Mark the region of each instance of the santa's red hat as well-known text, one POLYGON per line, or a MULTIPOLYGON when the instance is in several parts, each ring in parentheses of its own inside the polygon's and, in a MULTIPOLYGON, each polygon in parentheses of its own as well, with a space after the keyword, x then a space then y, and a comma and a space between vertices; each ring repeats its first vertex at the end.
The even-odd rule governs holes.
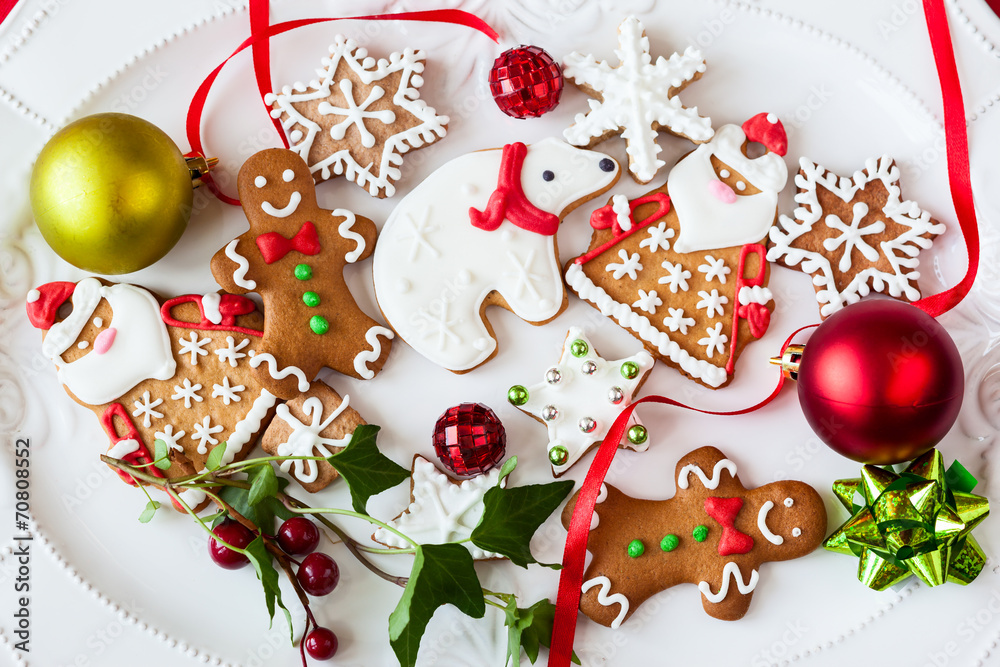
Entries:
POLYGON ((26 300, 26 307, 29 320, 34 327, 41 330, 49 330, 56 322, 59 308, 70 299, 76 287, 76 283, 61 281, 47 283, 29 291, 26 300))
POLYGON ((761 143, 770 152, 783 157, 787 152, 788 142, 786 133, 782 124, 775 114, 761 112, 743 123, 742 130, 749 141, 761 143))

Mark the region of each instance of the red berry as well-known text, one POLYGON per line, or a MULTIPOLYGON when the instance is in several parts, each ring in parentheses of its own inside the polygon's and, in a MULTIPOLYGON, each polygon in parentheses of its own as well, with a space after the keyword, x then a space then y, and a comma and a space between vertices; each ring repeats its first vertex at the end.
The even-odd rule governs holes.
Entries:
POLYGON ((336 654, 338 647, 338 640, 335 634, 331 630, 321 627, 317 627, 310 632, 305 639, 305 647, 310 656, 317 660, 327 660, 331 658, 336 654))
POLYGON ((334 560, 324 553, 314 552, 304 558, 297 573, 297 578, 303 589, 312 596, 323 596, 332 592, 337 585, 340 577, 339 568, 334 560))
MULTIPOLYGON (((226 543, 235 547, 244 548, 255 538, 254 534, 242 524, 232 521, 227 521, 213 528, 213 534, 226 543)), ((242 567, 249 562, 248 558, 243 554, 232 550, 212 537, 209 541, 209 554, 213 561, 222 568, 234 570, 242 567)))
POLYGON ((320 533, 316 525, 311 521, 303 517, 293 517, 283 522, 277 531, 277 542, 281 549, 289 555, 301 555, 310 553, 315 550, 319 543, 320 533))

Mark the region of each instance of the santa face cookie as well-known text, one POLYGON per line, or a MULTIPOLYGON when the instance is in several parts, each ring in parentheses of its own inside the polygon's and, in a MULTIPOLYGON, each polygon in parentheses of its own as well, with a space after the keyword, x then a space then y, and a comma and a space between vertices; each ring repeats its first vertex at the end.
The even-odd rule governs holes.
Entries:
MULTIPOLYGON (((137 466, 152 463, 155 440, 162 440, 168 447, 172 467, 164 472, 150 465, 148 473, 169 478, 191 474, 203 469, 210 450, 225 442, 224 464, 243 458, 271 417, 277 398, 259 384, 248 361, 261 340, 262 317, 253 302, 243 296, 213 293, 178 297, 162 303, 151 292, 133 285, 108 283, 92 277, 76 283, 48 283, 29 293, 28 314, 33 325, 45 332, 41 350, 56 364, 59 379, 72 398, 96 414, 112 442, 107 454, 137 466), (61 306, 71 304, 73 309, 65 318, 58 316, 61 306)), ((182 496, 191 508, 202 504, 205 495, 189 489, 182 496)))
POLYGON ((457 373, 467 372, 495 356, 498 346, 484 312, 489 305, 503 306, 530 323, 543 324, 560 314, 567 301, 559 266, 555 236, 561 219, 575 207, 609 189, 620 175, 617 163, 603 154, 577 149, 553 138, 528 146, 517 142, 498 149, 473 152, 446 163, 401 200, 386 222, 373 264, 375 289, 380 308, 393 329, 416 350, 435 363, 457 373))
POLYGON ((359 309, 342 276, 345 266, 369 257, 375 247, 376 232, 373 222, 346 209, 324 210, 317 205, 314 183, 304 162, 292 152, 282 149, 269 149, 253 155, 243 166, 237 179, 241 202, 251 228, 216 253, 211 262, 213 276, 225 290, 238 293, 259 292, 264 302, 264 334, 250 363, 257 373, 259 383, 281 398, 290 399, 308 390, 311 381, 324 366, 358 379, 371 379, 381 368, 389 354, 393 334, 359 309))
POLYGON ((324 58, 319 80, 284 87, 280 94, 268 94, 264 101, 272 106, 272 116, 279 119, 289 139, 291 149, 306 161, 316 183, 341 175, 367 189, 372 196, 385 197, 395 194, 394 184, 401 176, 402 155, 411 149, 426 146, 445 136, 449 120, 419 99, 419 89, 423 82, 424 52, 407 49, 377 61, 354 41, 338 35, 330 49, 330 58, 324 58))
MULTIPOLYGON (((684 583, 695 584, 702 594, 703 609, 714 618, 734 621, 744 616, 762 577, 762 563, 795 559, 811 552, 824 540, 827 524, 824 502, 813 488, 801 482, 783 481, 748 489, 738 480, 736 464, 715 447, 703 447, 684 456, 676 465, 677 495, 667 500, 644 500, 628 497, 613 486, 601 485, 588 539, 588 549, 594 556, 584 575, 580 608, 583 614, 603 625, 616 629, 646 600, 662 590, 684 583)), ((569 527, 578 494, 569 501, 562 515, 563 526, 569 527)))
MULTIPOLYGON (((354 429, 366 423, 355 409, 350 406, 350 396, 346 395, 342 398, 331 388, 322 381, 314 381, 308 392, 277 406, 275 417, 261 438, 261 448, 270 455, 287 457, 306 456, 317 456, 327 458, 339 452, 350 443, 354 429)), ((280 470, 290 474, 307 492, 314 493, 326 487, 338 477, 338 473, 328 461, 296 460, 281 461, 280 470)))
POLYGON ((931 247, 933 238, 946 229, 914 202, 902 200, 899 182, 900 170, 888 155, 866 161, 865 168, 849 178, 840 177, 805 158, 800 159, 800 170, 795 179, 797 190, 794 218, 782 215, 770 232, 772 246, 768 252, 768 260, 811 274, 823 319, 874 291, 907 301, 921 298, 916 282, 919 278, 919 251, 931 247))
POLYGON ((596 60, 594 56, 573 52, 564 59, 563 75, 595 99, 590 101, 590 112, 576 115, 575 123, 564 131, 565 140, 576 146, 591 147, 618 133, 626 140, 630 173, 638 183, 649 183, 665 163, 657 157, 661 150, 656 142, 658 131, 662 129, 697 143, 708 141, 713 135, 710 118, 698 116, 697 108, 685 108, 677 96, 688 84, 699 79, 707 67, 700 51, 690 46, 681 54, 673 53, 669 59, 658 57, 654 64, 649 53, 649 42, 641 22, 631 15, 619 26, 619 47, 615 52, 620 64, 614 66, 596 60))
POLYGON ((607 206, 595 212, 590 220, 594 230, 588 252, 569 263, 565 275, 569 288, 640 339, 654 356, 710 388, 724 387, 733 377, 736 359, 748 343, 766 333, 774 304, 768 284, 769 268, 766 259, 766 235, 777 214, 777 197, 788 175, 779 153, 771 152, 750 160, 743 149, 752 139, 766 139, 768 147, 784 152, 786 145, 779 121, 762 114, 740 126, 724 125, 711 140, 680 160, 671 172, 666 185, 632 201, 616 194, 607 206))

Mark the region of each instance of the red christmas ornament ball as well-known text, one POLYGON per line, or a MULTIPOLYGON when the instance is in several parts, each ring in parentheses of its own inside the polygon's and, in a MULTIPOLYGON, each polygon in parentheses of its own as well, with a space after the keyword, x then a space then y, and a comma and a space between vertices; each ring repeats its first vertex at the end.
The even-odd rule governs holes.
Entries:
POLYGON ((958 349, 946 330, 932 317, 917 307, 895 300, 877 299, 860 302, 835 313, 819 326, 804 349, 798 371, 798 395, 805 417, 818 436, 835 451, 858 462, 881 465, 911 460, 932 448, 946 435, 957 418, 963 398, 964 370, 958 349))
POLYGON ((435 451, 443 465, 459 476, 473 476, 486 472, 498 464, 504 457, 506 445, 506 435, 504 427, 492 409, 480 403, 464 403, 448 409, 439 417, 435 425, 433 438, 435 451))
POLYGON ((539 116, 555 108, 559 101, 564 82, 560 66, 547 52, 538 46, 522 46, 505 51, 495 61, 490 71, 489 82, 491 93, 500 110, 509 116, 520 119, 539 116))

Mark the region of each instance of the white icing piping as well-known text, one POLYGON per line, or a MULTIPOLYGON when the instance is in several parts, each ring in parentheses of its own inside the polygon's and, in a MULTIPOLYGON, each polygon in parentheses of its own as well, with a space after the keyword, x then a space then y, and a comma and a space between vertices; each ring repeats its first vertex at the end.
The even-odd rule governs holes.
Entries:
POLYGON ((140 444, 136 439, 123 439, 107 450, 107 456, 118 459, 122 459, 126 456, 139 450, 140 444))
POLYGON ((231 464, 237 454, 249 440, 251 436, 259 431, 261 424, 267 413, 274 405, 277 400, 275 396, 263 388, 260 394, 255 400, 251 408, 241 421, 237 423, 232 433, 226 441, 226 449, 223 455, 221 465, 231 464))
POLYGON ((260 206, 265 213, 273 217, 282 218, 286 218, 294 214, 302 200, 301 194, 297 191, 293 191, 289 198, 288 204, 281 208, 277 208, 268 201, 263 201, 260 206))
POLYGON ((272 378, 276 380, 282 380, 291 375, 295 376, 298 380, 298 388, 301 393, 309 390, 310 384, 302 370, 295 366, 290 365, 280 369, 274 356, 268 353, 263 354, 254 354, 249 363, 252 368, 256 368, 266 362, 268 366, 268 371, 272 378))
POLYGON ((354 360, 354 367, 356 372, 364 379, 372 379, 376 373, 367 367, 367 363, 376 361, 380 357, 382 349, 378 336, 381 335, 386 337, 390 340, 394 338, 393 332, 381 326, 373 326, 365 333, 365 339, 371 348, 370 350, 366 350, 358 353, 354 360))
POLYGON ((101 283, 95 278, 88 278, 78 282, 72 294, 72 312, 63 320, 52 325, 46 334, 42 344, 42 352, 58 365, 60 361, 57 357, 67 350, 73 342, 81 333, 101 299, 101 283))
MULTIPOLYGON (((595 501, 595 505, 603 502, 607 499, 608 492, 606 484, 602 483, 599 490, 599 493, 595 501)), ((590 530, 594 530, 599 524, 600 521, 596 508, 592 515, 590 530)))
POLYGON ((784 541, 782 536, 773 533, 766 524, 767 513, 774 507, 774 503, 769 500, 762 505, 758 513, 757 523, 759 531, 770 543, 777 545, 781 545, 784 541))
POLYGON ((610 626, 613 630, 619 628, 629 610, 629 602, 625 595, 618 593, 610 595, 611 587, 611 582, 606 576, 600 576, 586 582, 582 585, 581 592, 586 593, 591 587, 600 586, 597 597, 597 602, 606 607, 616 603, 621 605, 620 612, 610 626))
POLYGON ((356 220, 355 214, 350 210, 337 208, 333 212, 333 216, 346 218, 338 225, 338 232, 342 238, 356 242, 356 249, 345 254, 345 261, 349 263, 355 263, 364 252, 366 248, 366 243, 364 238, 359 234, 351 230, 356 220))
POLYGON ((220 310, 221 295, 215 292, 211 292, 202 296, 201 302, 205 318, 210 322, 217 325, 221 324, 222 318, 220 310))
POLYGON ((711 490, 715 490, 718 486, 721 480, 721 472, 724 468, 729 471, 731 476, 735 477, 737 469, 735 463, 727 459, 722 459, 715 464, 711 478, 707 478, 703 470, 697 464, 690 464, 682 467, 678 475, 677 486, 680 489, 687 489, 689 485, 688 475, 692 472, 701 480, 705 488, 711 490))
POLYGON ((245 277, 249 268, 249 261, 235 250, 239 242, 239 239, 234 239, 225 247, 225 255, 231 260, 237 264, 237 268, 233 273, 232 277, 235 284, 247 290, 252 290, 256 288, 256 282, 253 280, 247 280, 245 277))
POLYGON ((734 580, 740 593, 745 595, 753 592, 759 580, 759 576, 757 570, 753 569, 748 583, 743 583, 743 577, 738 565, 731 561, 726 563, 722 576, 722 582, 718 593, 713 594, 709 583, 705 581, 699 583, 698 588, 708 601, 713 603, 717 603, 725 599, 728 595, 730 578, 734 580))

